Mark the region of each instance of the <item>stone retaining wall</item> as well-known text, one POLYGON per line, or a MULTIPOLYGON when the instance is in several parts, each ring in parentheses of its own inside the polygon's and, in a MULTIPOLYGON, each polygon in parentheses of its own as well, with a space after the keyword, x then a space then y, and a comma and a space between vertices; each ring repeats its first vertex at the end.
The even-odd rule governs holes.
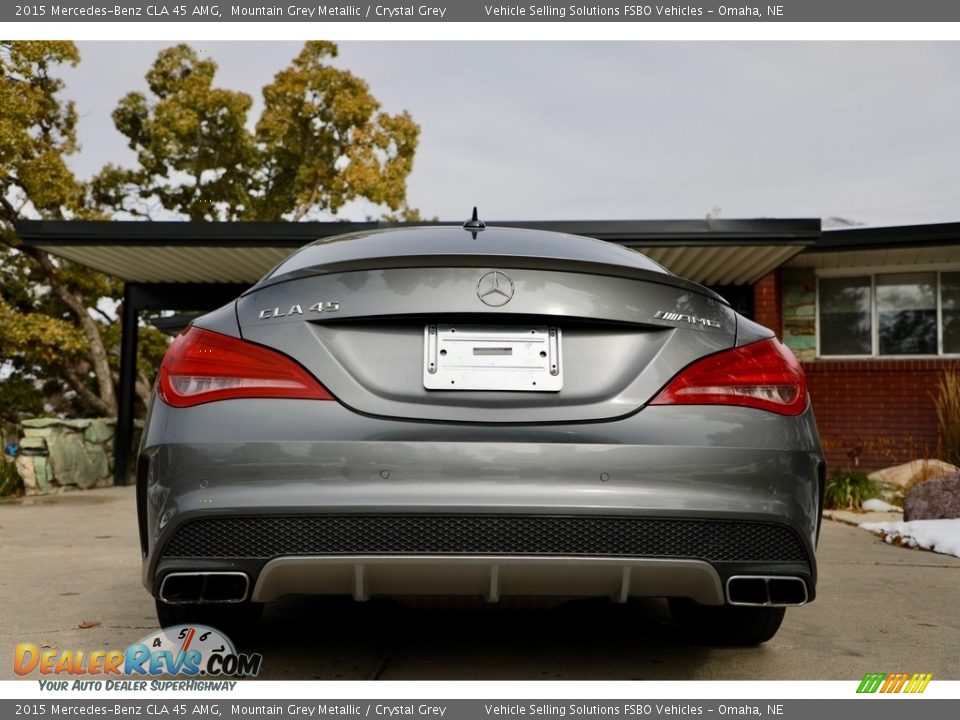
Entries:
POLYGON ((25 493, 30 495, 58 492, 61 488, 72 487, 84 489, 113 485, 113 452, 115 419, 109 418, 62 420, 55 418, 39 418, 22 421, 23 435, 16 463, 18 472, 23 481, 25 493))

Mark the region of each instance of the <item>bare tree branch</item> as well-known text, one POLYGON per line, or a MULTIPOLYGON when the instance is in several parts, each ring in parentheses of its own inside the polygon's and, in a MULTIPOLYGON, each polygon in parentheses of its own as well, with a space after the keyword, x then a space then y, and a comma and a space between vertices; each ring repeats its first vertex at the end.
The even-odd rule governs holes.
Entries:
POLYGON ((89 388, 83 380, 69 367, 64 369, 65 378, 72 389, 76 391, 84 400, 96 408, 102 413, 106 415, 116 415, 115 408, 110 407, 106 402, 89 388))
POLYGON ((89 314, 82 298, 71 291, 61 280, 58 270, 46 253, 32 248, 23 249, 34 259, 44 272, 51 287, 69 308, 77 320, 90 348, 89 354, 97 380, 99 400, 96 406, 108 415, 116 415, 117 409, 116 393, 108 358, 108 354, 96 322, 89 314))
POLYGON ((96 306, 92 306, 90 309, 95 312, 103 318, 108 324, 112 324, 117 321, 117 317, 112 317, 100 308, 96 306))

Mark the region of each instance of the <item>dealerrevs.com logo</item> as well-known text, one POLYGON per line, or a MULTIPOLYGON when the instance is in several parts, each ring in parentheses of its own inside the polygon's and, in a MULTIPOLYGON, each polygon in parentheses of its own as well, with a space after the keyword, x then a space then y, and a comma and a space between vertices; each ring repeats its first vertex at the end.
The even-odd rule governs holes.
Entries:
POLYGON ((17 675, 24 676, 36 671, 45 676, 190 676, 230 676, 253 677, 259 673, 263 655, 238 653, 230 639, 212 627, 200 625, 181 625, 165 629, 146 637, 123 650, 65 650, 42 648, 34 643, 20 643, 15 647, 14 670, 17 675))
POLYGON ((866 673, 857 689, 857 693, 911 693, 923 693, 933 676, 929 673, 866 673))

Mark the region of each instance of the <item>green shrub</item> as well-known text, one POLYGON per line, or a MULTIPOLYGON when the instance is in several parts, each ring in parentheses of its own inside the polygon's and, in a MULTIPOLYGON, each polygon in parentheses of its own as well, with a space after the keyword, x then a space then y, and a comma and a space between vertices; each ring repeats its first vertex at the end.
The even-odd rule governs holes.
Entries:
POLYGON ((0 457, 0 497, 7 496, 13 496, 22 494, 23 488, 22 480, 17 472, 14 462, 6 457, 0 457))
POLYGON ((863 502, 880 494, 880 490, 876 483, 865 474, 860 472, 837 469, 832 472, 827 480, 824 493, 824 506, 829 509, 852 509, 859 510, 863 502))

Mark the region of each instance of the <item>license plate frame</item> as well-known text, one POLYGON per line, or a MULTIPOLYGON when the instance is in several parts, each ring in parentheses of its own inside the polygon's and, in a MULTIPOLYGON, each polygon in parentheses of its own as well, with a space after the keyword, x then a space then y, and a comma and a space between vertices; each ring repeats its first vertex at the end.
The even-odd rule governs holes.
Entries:
POLYGON ((441 391, 472 390, 528 392, 559 392, 563 386, 562 341, 560 327, 545 325, 516 326, 444 323, 435 323, 424 326, 424 341, 423 385, 426 389, 441 391))

